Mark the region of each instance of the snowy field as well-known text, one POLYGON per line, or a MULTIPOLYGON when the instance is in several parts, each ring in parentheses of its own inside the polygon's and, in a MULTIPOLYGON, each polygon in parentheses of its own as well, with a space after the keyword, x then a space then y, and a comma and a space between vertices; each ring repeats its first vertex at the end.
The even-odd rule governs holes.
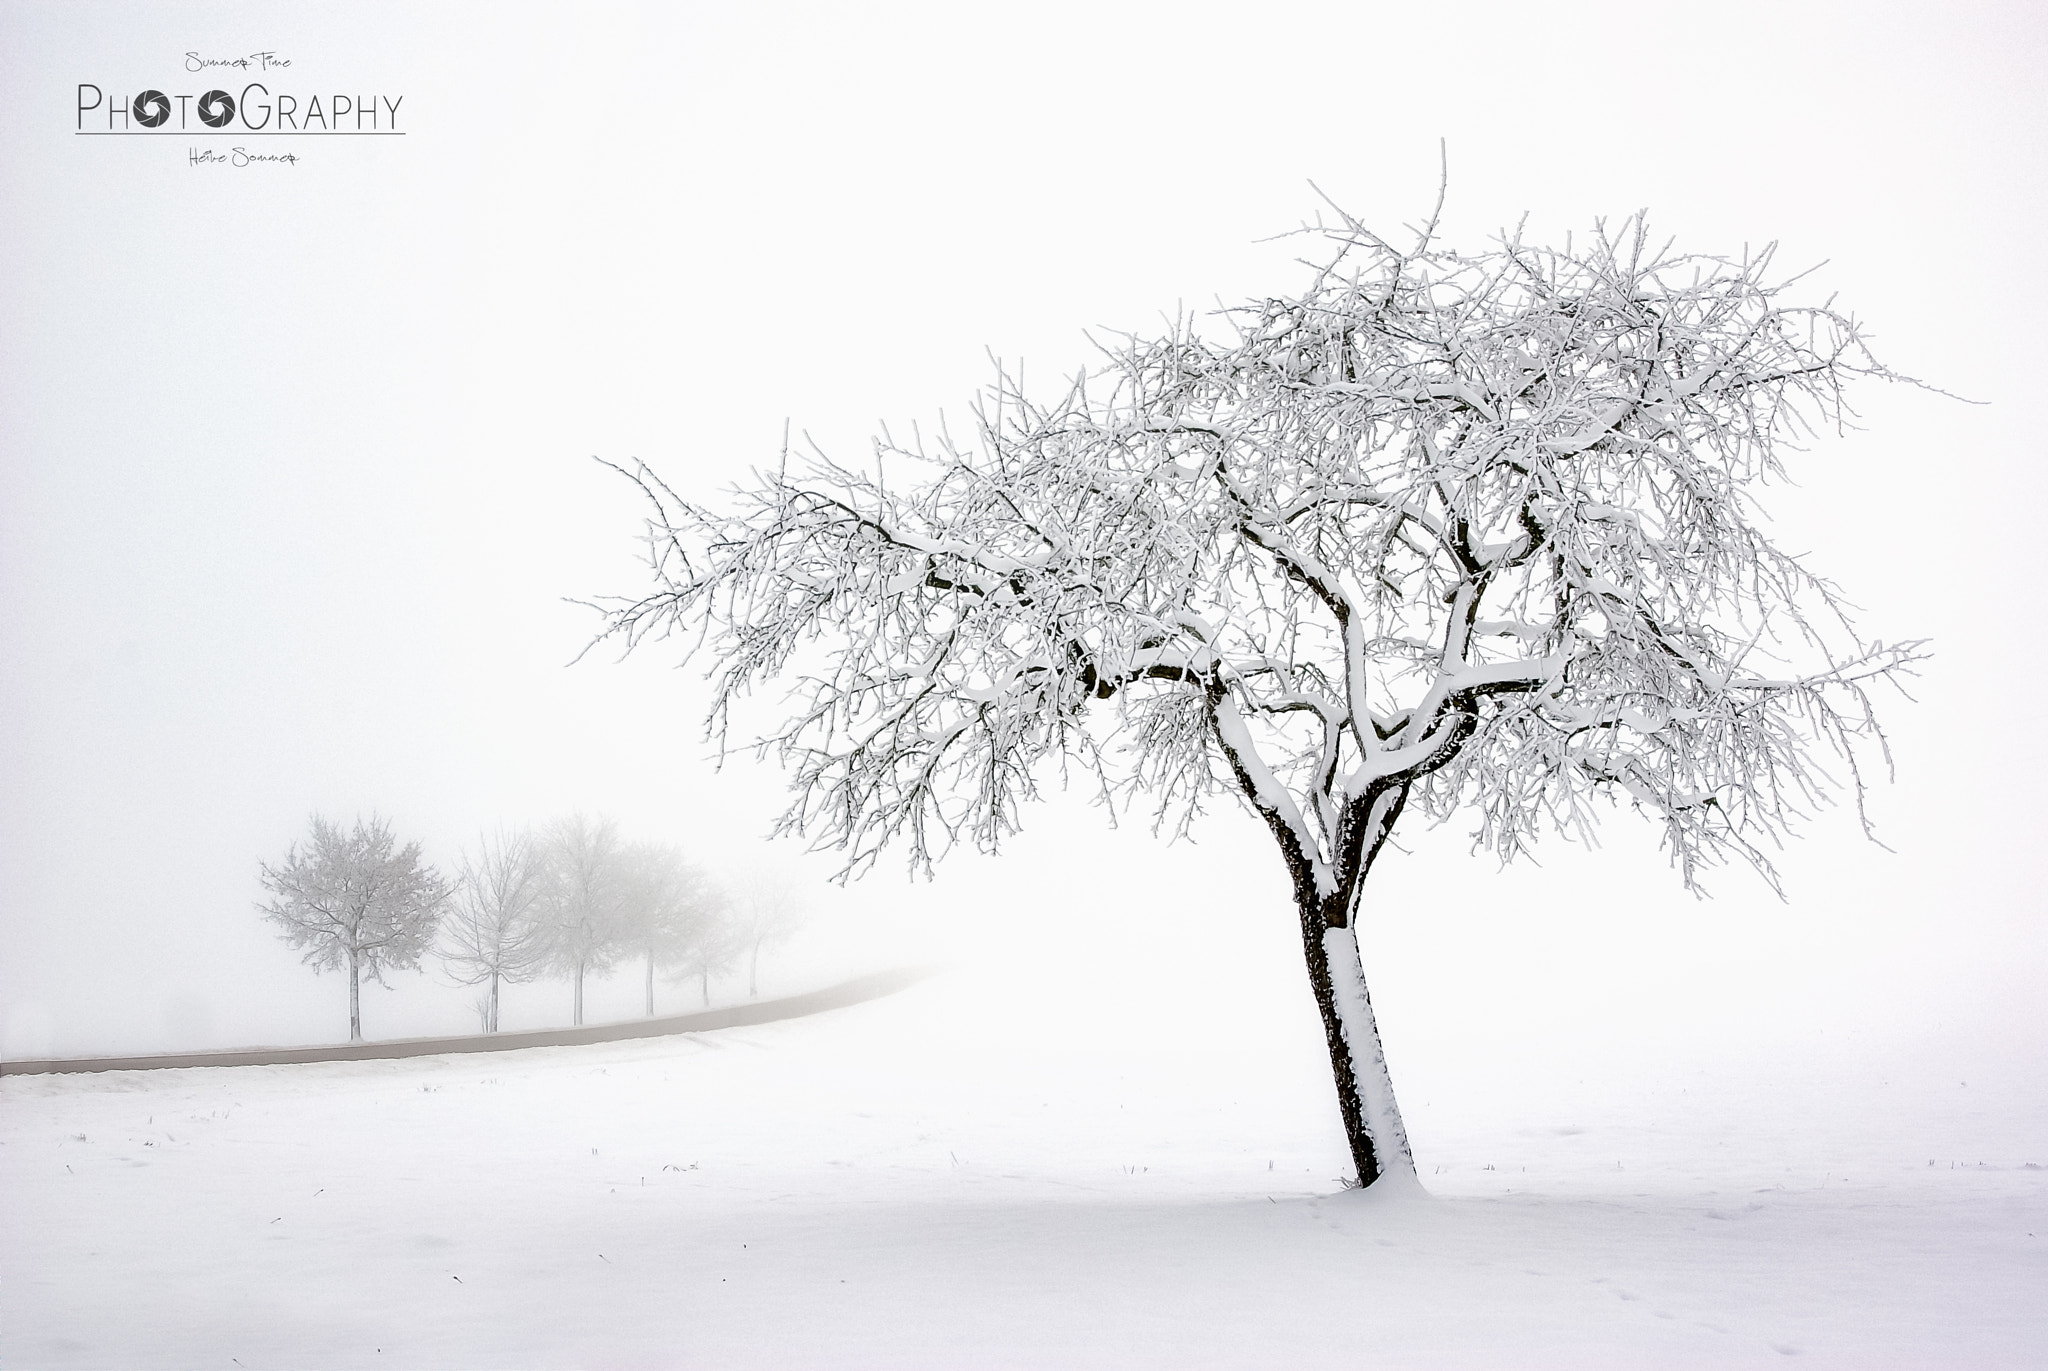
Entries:
POLYGON ((1778 1062, 1608 1071, 1578 1084, 1459 1080, 1423 1058, 1402 1078, 1428 1196, 1344 1193, 1337 1184, 1342 1150, 1307 1011, 1281 1025, 1163 1014, 1091 1040, 1086 1005, 1065 1012, 1066 1033, 1037 1031, 1047 1008, 956 971, 890 999, 803 1020, 677 1039, 414 1061, 8 1078, 0 1086, 0 1189, 8 1230, 0 1276, 0 1355, 7 1367, 1745 1367, 2015 1367, 2048 1365, 2048 1138, 2039 1069, 1965 1082, 1925 1060, 1793 1054, 1778 1062))

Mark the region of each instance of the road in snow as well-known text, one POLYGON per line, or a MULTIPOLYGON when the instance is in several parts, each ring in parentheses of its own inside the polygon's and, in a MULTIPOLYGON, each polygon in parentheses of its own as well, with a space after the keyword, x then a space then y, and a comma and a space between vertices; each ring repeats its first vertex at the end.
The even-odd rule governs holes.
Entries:
POLYGON ((871 973, 801 994, 670 1015, 556 1028, 428 1038, 376 1039, 320 1046, 248 1048, 121 1056, 0 1060, 0 1074, 19 1075, 310 1063, 508 1052, 524 1048, 579 1045, 668 1036, 802 1017, 897 992, 934 972, 935 968, 906 967, 871 973))
POLYGON ((1931 1058, 1851 1066, 1814 1059, 1760 1067, 1721 1062, 1537 1090, 1503 1079, 1461 1087, 1418 1067, 1403 1084, 1430 1200, 1339 1192, 1340 1137, 1299 1024, 1269 1033, 1216 1013, 1103 1039, 1036 1032, 1029 1007, 956 972, 892 998, 811 1018, 682 1038, 453 1058, 7 1079, 0 1083, 0 1358, 9 1367, 1835 1367, 2018 1367, 2048 1364, 2048 1111, 2039 1071, 1962 1083, 1931 1058))

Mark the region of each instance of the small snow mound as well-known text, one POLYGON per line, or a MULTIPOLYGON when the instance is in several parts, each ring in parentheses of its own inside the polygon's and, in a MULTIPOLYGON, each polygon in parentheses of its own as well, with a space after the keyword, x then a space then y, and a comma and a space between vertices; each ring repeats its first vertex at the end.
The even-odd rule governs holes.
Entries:
POLYGON ((1436 1198, 1428 1192, 1415 1172, 1406 1168, 1397 1168, 1384 1174, 1371 1185, 1363 1188, 1347 1187, 1345 1195, 1350 1203, 1381 1208, 1396 1206, 1404 1208, 1438 1203, 1436 1198))

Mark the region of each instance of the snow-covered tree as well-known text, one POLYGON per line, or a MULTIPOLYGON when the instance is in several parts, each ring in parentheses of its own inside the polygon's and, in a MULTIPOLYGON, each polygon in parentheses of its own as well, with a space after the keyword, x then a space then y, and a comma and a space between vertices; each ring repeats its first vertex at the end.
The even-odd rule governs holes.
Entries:
POLYGON ((548 964, 548 945, 538 914, 546 873, 541 848, 527 831, 504 831, 480 836, 474 854, 464 854, 452 898, 441 924, 440 953, 456 984, 488 987, 478 1003, 485 1033, 498 1032, 500 983, 530 980, 548 964))
POLYGON ((846 851, 851 873, 899 838, 920 867, 958 841, 993 850, 1049 774, 1086 774, 1107 798, 1148 794, 1164 826, 1179 831, 1217 790, 1238 797, 1271 833, 1287 873, 1358 1182, 1414 1172, 1358 955, 1367 877, 1400 822, 1474 815, 1477 844, 1512 859, 1544 828, 1576 836, 1613 804, 1650 816, 1688 886, 1706 865, 1734 856, 1773 878, 1762 849, 1832 788, 1819 762, 1839 757, 1860 815, 1868 758, 1884 749, 1866 692, 1909 667, 1916 649, 1860 639, 1832 586, 1771 541, 1754 502, 1812 423, 1843 423, 1845 382, 1887 376, 1845 313, 1790 302, 1767 252, 1735 259, 1681 254, 1651 242, 1640 220, 1552 249, 1509 234, 1473 253, 1449 250, 1430 229, 1400 247, 1347 217, 1315 228, 1330 245, 1300 293, 1232 308, 1206 333, 1189 322, 1106 346, 1100 365, 1044 404, 1003 374, 980 404, 972 440, 879 441, 872 470, 815 459, 756 478, 728 512, 682 499, 643 466, 656 592, 610 605, 607 632, 629 647, 672 631, 712 660, 711 730, 723 739, 735 698, 778 673, 797 676, 793 705, 762 746, 793 767, 795 798, 779 827, 846 851))
POLYGON ((728 970, 746 950, 745 931, 735 913, 735 900, 728 883, 707 877, 700 893, 702 918, 678 954, 668 964, 671 981, 695 980, 698 984, 701 1004, 708 1008, 711 1003, 710 979, 728 970))
POLYGON ((749 998, 758 996, 758 966, 763 949, 793 936, 808 916, 810 910, 790 872, 783 868, 759 868, 735 882, 730 913, 730 936, 736 952, 744 950, 747 960, 749 998))
POLYGON ((350 1040, 361 1040, 360 981, 364 974, 383 985, 383 970, 413 968, 433 940, 448 888, 434 868, 423 863, 418 842, 398 846, 388 821, 373 815, 347 831, 315 814, 308 843, 292 845, 282 865, 261 864, 261 883, 272 898, 257 906, 291 946, 306 949, 302 960, 316 969, 343 968, 348 972, 350 1040))
POLYGON ((703 964, 708 947, 721 937, 719 894, 705 873, 687 861, 680 849, 672 844, 634 843, 624 851, 630 897, 622 940, 644 958, 646 1016, 655 1014, 655 974, 658 966, 671 972, 703 964))
POLYGON ((550 967, 569 976, 573 985, 573 1023, 583 1023, 585 975, 608 970, 631 951, 632 872, 614 820, 576 815, 549 824, 541 839, 544 875, 536 908, 550 967))

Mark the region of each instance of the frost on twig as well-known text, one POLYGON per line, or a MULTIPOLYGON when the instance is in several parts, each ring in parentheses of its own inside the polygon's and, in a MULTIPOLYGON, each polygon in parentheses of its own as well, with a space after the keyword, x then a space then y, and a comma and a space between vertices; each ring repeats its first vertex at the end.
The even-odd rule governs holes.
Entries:
POLYGON ((1275 832, 1298 882, 1344 924, 1357 884, 1401 813, 1477 813, 1479 843, 1510 859, 1544 827, 1582 834, 1603 798, 1650 814, 1688 886, 1706 866, 1736 856, 1771 876, 1764 850, 1833 788, 1821 761, 1837 757, 1860 810, 1867 747, 1884 750, 1868 691, 1911 667, 1918 648, 1859 639, 1833 587, 1767 538, 1753 500, 1804 434, 1852 418, 1842 387, 1854 376, 1890 377, 1844 313, 1785 302, 1768 253, 1736 261, 1654 248, 1639 220, 1558 250, 1506 236, 1483 252, 1400 250, 1346 219, 1305 293, 1225 310, 1219 328, 1124 337, 1059 395, 1039 401, 999 373, 967 441, 879 442, 872 470, 818 456, 763 474, 720 510, 681 498, 644 467, 631 474, 652 501, 653 595, 609 605, 606 633, 628 645, 675 632, 711 666, 713 732, 724 744, 734 702, 771 676, 795 677, 795 706, 760 745, 792 767, 795 797, 781 827, 846 851, 853 871, 897 841, 921 867, 957 842, 994 849, 1054 763, 1085 773, 1105 797, 1149 796, 1160 824, 1178 831, 1220 787, 1246 800, 1275 832))

